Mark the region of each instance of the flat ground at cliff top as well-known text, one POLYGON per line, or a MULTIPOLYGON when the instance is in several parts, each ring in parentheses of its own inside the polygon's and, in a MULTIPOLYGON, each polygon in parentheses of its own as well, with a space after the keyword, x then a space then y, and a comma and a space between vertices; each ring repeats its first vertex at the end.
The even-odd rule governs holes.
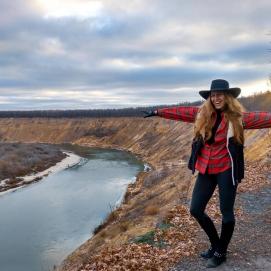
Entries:
MULTIPOLYGON (((258 191, 238 193, 236 201, 236 206, 242 206, 244 213, 244 217, 241 219, 237 219, 236 226, 229 250, 227 261, 214 270, 221 271, 252 271, 256 270, 267 271, 271 270, 271 243, 270 239, 271 233, 271 176, 269 176, 269 184, 265 187, 260 188, 258 191)), ((205 269, 206 261, 198 256, 193 256, 190 258, 185 258, 173 268, 170 271, 186 271, 190 270, 196 271, 211 270, 206 268, 205 269)), ((203 231, 199 231, 199 241, 203 240, 199 245, 202 250, 205 250, 208 246, 207 238, 204 235, 203 231)))

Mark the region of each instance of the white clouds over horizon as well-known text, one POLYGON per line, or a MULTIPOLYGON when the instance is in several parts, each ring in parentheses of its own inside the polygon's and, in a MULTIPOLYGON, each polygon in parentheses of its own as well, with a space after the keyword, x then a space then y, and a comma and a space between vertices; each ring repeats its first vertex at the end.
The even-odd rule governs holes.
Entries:
POLYGON ((199 99, 198 90, 209 88, 211 79, 226 78, 232 86, 242 87, 242 96, 255 92, 268 90, 267 82, 270 69, 270 24, 269 13, 271 6, 270 1, 264 0, 259 1, 245 0, 240 3, 233 1, 196 0, 190 1, 174 0, 167 2, 160 0, 132 0, 128 2, 123 0, 105 0, 101 1, 73 0, 60 1, 47 0, 15 1, 2 0, 0 4, 0 110, 33 109, 114 108, 133 106, 174 103, 199 99))

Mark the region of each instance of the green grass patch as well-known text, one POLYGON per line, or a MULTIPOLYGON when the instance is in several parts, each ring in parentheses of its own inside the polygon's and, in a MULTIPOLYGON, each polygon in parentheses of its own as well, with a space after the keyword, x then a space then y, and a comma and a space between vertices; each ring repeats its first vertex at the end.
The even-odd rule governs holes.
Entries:
POLYGON ((174 227, 174 225, 170 223, 166 222, 162 222, 158 224, 157 225, 156 227, 161 230, 163 231, 169 229, 170 227, 174 227))
POLYGON ((153 231, 150 231, 131 240, 131 242, 139 244, 143 243, 144 244, 148 244, 155 247, 164 248, 166 245, 166 243, 162 240, 155 241, 155 230, 151 230, 153 231))

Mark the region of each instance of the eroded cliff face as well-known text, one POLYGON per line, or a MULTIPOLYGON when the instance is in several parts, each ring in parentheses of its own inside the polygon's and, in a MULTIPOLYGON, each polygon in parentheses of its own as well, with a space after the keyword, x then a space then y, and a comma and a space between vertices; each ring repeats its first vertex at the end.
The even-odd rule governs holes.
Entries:
MULTIPOLYGON (((125 243, 130 239, 146 232, 154 227, 174 204, 187 200, 191 194, 194 179, 187 167, 187 161, 189 157, 192 137, 193 126, 190 124, 157 118, 139 118, 63 119, 0 119, 0 142, 35 142, 58 143, 70 143, 88 146, 123 149, 132 152, 152 166, 153 170, 149 172, 140 172, 135 183, 128 186, 123 204, 110 216, 101 230, 66 259, 60 270, 75 270, 90 257, 93 253, 97 253, 103 244, 118 243, 125 243)), ((246 132, 247 146, 245 152, 248 161, 270 162, 271 144, 271 137, 268 129, 254 130, 246 132)))
MULTIPOLYGON (((96 119, 92 118, 78 119, 47 119, 41 118, 25 119, 27 118, 17 119, 12 118, 6 119, 0 119, 0 142, 33 142, 56 143, 65 143, 86 144, 90 146, 121 148, 131 151, 141 156, 147 158, 149 163, 159 164, 169 162, 178 164, 182 159, 187 160, 189 155, 192 136, 192 126, 191 124, 158 118, 106 118, 96 119)), ((246 146, 248 146, 246 153, 246 157, 251 160, 256 160, 264 158, 269 152, 271 137, 270 129, 246 131, 246 146)))
POLYGON ((183 159, 187 159, 189 151, 192 132, 192 126, 189 124, 156 118, 149 119, 137 118, 109 118, 105 119, 0 119, 0 141, 9 141, 59 143, 67 142, 72 143, 85 144, 93 146, 123 148, 138 154, 143 157, 148 157, 148 162, 155 164, 159 163, 172 161, 176 159, 176 163, 183 159))

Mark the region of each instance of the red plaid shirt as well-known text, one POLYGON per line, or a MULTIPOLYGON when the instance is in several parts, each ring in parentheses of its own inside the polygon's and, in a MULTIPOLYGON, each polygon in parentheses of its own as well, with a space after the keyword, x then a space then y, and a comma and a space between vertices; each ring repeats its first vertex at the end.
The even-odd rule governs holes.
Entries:
MULTIPOLYGON (((205 143, 201 150, 200 154, 198 155, 196 165, 196 169, 201 173, 216 174, 224 171, 232 167, 231 161, 227 147, 227 140, 228 124, 224 117, 222 112, 222 119, 220 124, 216 132, 215 136, 215 140, 213 144, 209 145, 205 143)), ((157 110, 158 116, 168 119, 177 120, 193 123, 194 122, 199 109, 199 107, 183 106, 178 106, 180 107, 175 107, 159 109, 157 110)), ((252 129, 271 128, 271 112, 244 112, 242 121, 244 129, 252 129)))

